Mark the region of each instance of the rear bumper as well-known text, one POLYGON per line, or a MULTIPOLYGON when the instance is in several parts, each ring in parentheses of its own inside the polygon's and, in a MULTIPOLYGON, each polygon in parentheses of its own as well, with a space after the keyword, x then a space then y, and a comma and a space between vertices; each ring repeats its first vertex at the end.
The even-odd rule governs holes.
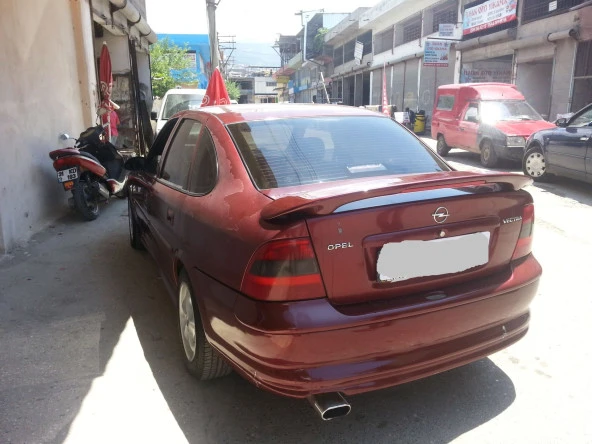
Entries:
POLYGON ((472 284, 441 290, 445 297, 436 301, 427 300, 425 295, 413 295, 414 303, 391 300, 344 306, 332 306, 327 299, 282 303, 257 302, 226 289, 227 296, 219 300, 234 301, 234 317, 225 317, 223 309, 211 300, 204 305, 210 319, 207 331, 210 342, 234 364, 236 369, 255 384, 277 394, 299 398, 318 393, 339 392, 349 395, 389 387, 435 374, 477 360, 506 347, 526 335, 529 322, 529 305, 536 292, 542 268, 531 254, 510 270, 472 284))

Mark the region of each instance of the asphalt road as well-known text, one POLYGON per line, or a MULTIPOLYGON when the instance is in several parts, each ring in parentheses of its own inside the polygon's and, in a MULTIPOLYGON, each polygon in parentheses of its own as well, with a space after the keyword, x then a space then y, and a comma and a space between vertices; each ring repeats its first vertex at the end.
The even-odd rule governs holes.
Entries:
MULTIPOLYGON (((592 186, 560 179, 554 183, 529 187, 536 203, 535 252, 545 271, 532 308, 531 330, 521 342, 484 360, 425 379, 386 390, 350 397, 353 412, 347 417, 323 423, 306 402, 281 398, 258 389, 235 374, 206 384, 194 380, 183 368, 174 312, 150 255, 130 250, 127 235, 127 209, 124 201, 115 200, 103 208, 99 220, 87 224, 72 213, 9 256, 0 259, 0 443, 120 443, 251 443, 592 443, 592 386, 590 381, 592 324, 591 254, 592 186)), ((477 156, 453 150, 448 159, 458 169, 479 169, 477 156)), ((518 170, 520 166, 509 163, 499 170, 518 170)))

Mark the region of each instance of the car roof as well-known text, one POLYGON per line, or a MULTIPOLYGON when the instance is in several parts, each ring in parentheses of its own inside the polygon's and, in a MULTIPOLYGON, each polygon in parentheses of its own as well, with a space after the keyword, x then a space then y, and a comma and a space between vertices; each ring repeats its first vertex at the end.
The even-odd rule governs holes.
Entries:
POLYGON ((167 91, 165 95, 172 95, 201 94, 205 94, 206 90, 204 89, 187 89, 178 88, 174 89, 171 89, 167 91))
POLYGON ((458 91, 465 94, 466 99, 497 100, 503 99, 510 100, 524 100, 524 96, 517 90, 516 85, 504 83, 489 82, 487 83, 475 83, 455 84, 443 85, 438 87, 438 94, 444 94, 448 92, 458 91))
POLYGON ((244 104, 202 107, 199 110, 185 111, 178 116, 189 117, 193 114, 201 114, 205 113, 216 116, 223 124, 228 124, 249 121, 290 118, 344 116, 365 116, 389 118, 385 115, 377 112, 351 106, 337 105, 305 104, 293 104, 244 104))

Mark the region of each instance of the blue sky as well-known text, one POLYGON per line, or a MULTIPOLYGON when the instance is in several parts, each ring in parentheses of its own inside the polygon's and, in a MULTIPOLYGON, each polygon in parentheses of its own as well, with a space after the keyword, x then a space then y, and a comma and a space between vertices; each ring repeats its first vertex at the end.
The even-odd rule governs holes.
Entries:
MULTIPOLYGON (((351 12, 358 7, 373 6, 379 2, 378 0, 298 0, 294 2, 283 2, 276 0, 220 0, 217 10, 217 30, 219 35, 235 35, 237 42, 256 42, 273 44, 279 34, 290 35, 295 34, 301 29, 301 18, 294 14, 302 10, 307 11, 322 8, 327 12, 351 12)), ((187 34, 208 34, 208 27, 206 15, 206 0, 145 0, 147 12, 147 19, 150 26, 156 33, 187 34)))

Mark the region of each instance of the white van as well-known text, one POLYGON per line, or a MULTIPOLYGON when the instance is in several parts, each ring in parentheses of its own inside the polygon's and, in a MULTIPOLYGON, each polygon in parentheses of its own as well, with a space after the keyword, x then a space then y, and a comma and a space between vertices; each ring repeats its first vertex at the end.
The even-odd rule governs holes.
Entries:
POLYGON ((205 89, 181 89, 177 88, 168 90, 162 100, 162 104, 158 113, 153 113, 152 117, 156 122, 156 128, 155 135, 157 135, 168 119, 178 112, 186 110, 194 110, 201 107, 202 100, 206 91, 205 89))

